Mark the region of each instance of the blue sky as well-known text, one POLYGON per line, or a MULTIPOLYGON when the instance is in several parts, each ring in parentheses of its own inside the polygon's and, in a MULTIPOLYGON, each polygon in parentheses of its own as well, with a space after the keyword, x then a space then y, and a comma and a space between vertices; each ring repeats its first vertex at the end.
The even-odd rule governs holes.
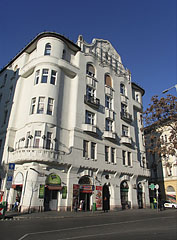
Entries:
MULTIPOLYGON (((45 31, 54 31, 64 35, 75 42, 77 41, 77 37, 81 34, 87 42, 91 42, 93 38, 102 38, 110 41, 113 46, 121 56, 124 66, 131 70, 132 76, 132 80, 144 88, 146 92, 143 99, 144 103, 144 109, 147 107, 150 100, 153 95, 157 95, 162 96, 162 91, 167 88, 173 86, 177 83, 177 78, 176 69, 177 65, 176 46, 177 40, 176 36, 177 28, 177 5, 176 0, 111 0, 107 1, 101 0, 91 0, 87 1, 79 0, 72 1, 46 0, 20 0, 16 1, 12 0, 1 0, 0 5, 1 12, 0 17, 0 28, 1 32, 0 43, 0 68, 7 64, 15 55, 39 33, 45 31)), ((175 88, 168 93, 176 95, 175 88)))

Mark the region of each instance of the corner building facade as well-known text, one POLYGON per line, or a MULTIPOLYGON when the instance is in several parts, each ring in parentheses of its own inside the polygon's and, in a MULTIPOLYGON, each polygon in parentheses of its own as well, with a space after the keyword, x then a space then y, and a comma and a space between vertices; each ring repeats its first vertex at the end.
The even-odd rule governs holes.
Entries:
POLYGON ((10 208, 18 197, 21 212, 51 210, 61 211, 72 210, 76 204, 81 210, 102 209, 105 205, 109 210, 120 209, 149 207, 149 195, 148 184, 149 172, 147 168, 142 129, 142 97, 145 91, 132 81, 130 71, 124 68, 120 57, 108 40, 94 39, 90 45, 84 41, 80 35, 76 44, 58 33, 46 32, 40 34, 33 40, 8 64, 0 71, 0 110, 3 116, 0 122, 1 189, 4 194, 3 198, 8 201, 10 208), (12 184, 9 188, 7 182, 9 163, 15 163, 15 169, 13 175, 12 184))

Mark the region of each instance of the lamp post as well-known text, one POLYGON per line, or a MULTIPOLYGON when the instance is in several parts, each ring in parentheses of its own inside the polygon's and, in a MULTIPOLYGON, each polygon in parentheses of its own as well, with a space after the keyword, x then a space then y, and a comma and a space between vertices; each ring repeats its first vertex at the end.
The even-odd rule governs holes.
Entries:
POLYGON ((176 88, 176 92, 177 90, 177 84, 173 86, 167 89, 166 89, 162 92, 163 94, 174 88, 176 88))

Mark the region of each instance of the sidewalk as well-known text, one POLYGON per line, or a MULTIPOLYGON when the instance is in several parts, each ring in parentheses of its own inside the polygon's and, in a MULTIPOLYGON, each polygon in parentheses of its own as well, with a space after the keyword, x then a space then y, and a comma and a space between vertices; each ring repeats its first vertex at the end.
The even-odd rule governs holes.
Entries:
POLYGON ((127 214, 134 213, 134 214, 139 212, 144 213, 148 213, 152 214, 153 213, 157 213, 157 210, 153 209, 130 209, 128 210, 124 210, 110 211, 105 213, 102 211, 88 211, 84 212, 84 211, 73 212, 67 211, 68 212, 60 211, 62 212, 52 211, 41 212, 27 213, 21 213, 12 211, 6 212, 4 221, 5 220, 11 220, 30 219, 38 219, 43 218, 41 219, 48 218, 46 219, 55 218, 69 218, 94 216, 105 214, 108 215, 123 214, 127 214))

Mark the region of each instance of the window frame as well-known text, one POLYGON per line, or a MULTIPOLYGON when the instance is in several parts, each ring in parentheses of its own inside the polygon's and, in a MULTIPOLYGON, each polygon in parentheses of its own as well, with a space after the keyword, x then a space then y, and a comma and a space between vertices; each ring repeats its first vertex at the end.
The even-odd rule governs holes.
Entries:
POLYGON ((48 99, 47 110, 47 114, 49 115, 53 115, 54 101, 54 99, 49 97, 48 99), (49 101, 52 100, 52 103, 49 101))
POLYGON ((45 106, 45 97, 41 96, 38 98, 38 105, 37 110, 37 114, 44 114, 45 106), (43 99, 43 101, 40 100, 43 99), (43 106, 43 108, 40 107, 43 106), (42 109, 42 110, 41 111, 41 109, 42 109))
POLYGON ((30 114, 34 114, 35 113, 36 103, 36 97, 33 97, 31 100, 31 107, 30 114))
POLYGON ((47 83, 48 81, 49 73, 49 69, 45 68, 43 69, 42 70, 41 83, 47 83), (45 71, 46 71, 46 72, 45 73, 45 71))
POLYGON ((40 78, 40 70, 38 69, 35 73, 35 85, 39 84, 40 78))
POLYGON ((40 148, 40 143, 41 135, 41 130, 35 130, 34 139, 33 147, 36 148, 40 148), (40 134, 38 134, 39 132, 40 134))
POLYGON ((85 123, 88 124, 92 125, 93 127, 95 124, 95 113, 91 112, 87 110, 85 112, 85 123))
POLYGON ((106 117, 105 124, 105 130, 111 132, 113 132, 113 121, 107 118, 106 117))
POLYGON ((56 85, 57 77, 57 71, 53 70, 51 70, 50 84, 55 85, 56 85), (55 74, 54 75, 54 73, 55 73, 55 74))
POLYGON ((45 45, 44 56, 50 56, 51 54, 51 44, 50 43, 46 43, 45 45))

